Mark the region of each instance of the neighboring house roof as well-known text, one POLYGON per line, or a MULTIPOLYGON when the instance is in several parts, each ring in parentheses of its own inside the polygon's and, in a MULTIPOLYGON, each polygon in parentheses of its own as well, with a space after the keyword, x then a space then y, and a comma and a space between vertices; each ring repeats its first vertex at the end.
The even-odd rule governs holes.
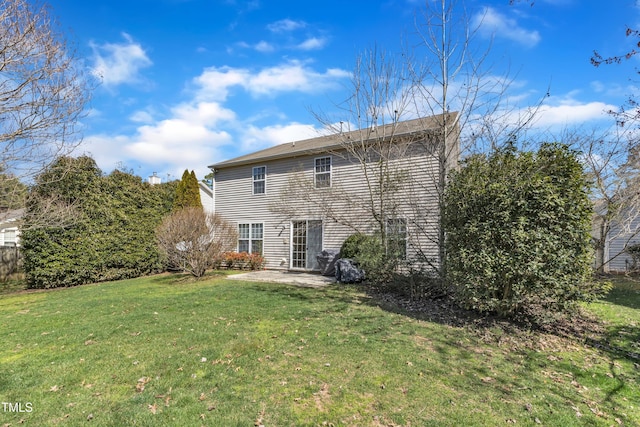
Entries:
POLYGON ((0 212, 0 229, 9 227, 10 226, 15 226, 15 222, 19 220, 24 216, 25 212, 25 208, 21 208, 19 209, 11 210, 4 212, 0 212))
MULTIPOLYGON (((323 152, 339 148, 343 145, 345 140, 361 141, 362 137, 362 130, 345 132, 282 144, 211 165, 208 168, 215 169, 250 164, 265 161, 323 152)), ((438 129, 441 123, 442 115, 425 118, 421 118, 377 127, 376 132, 370 136, 370 140, 381 137, 398 137, 438 129)), ((454 121, 456 113, 450 113, 450 122, 454 121)))
POLYGON ((213 190, 210 186, 205 183, 200 181, 199 183, 199 187, 200 191, 204 193, 209 197, 213 197, 213 190))

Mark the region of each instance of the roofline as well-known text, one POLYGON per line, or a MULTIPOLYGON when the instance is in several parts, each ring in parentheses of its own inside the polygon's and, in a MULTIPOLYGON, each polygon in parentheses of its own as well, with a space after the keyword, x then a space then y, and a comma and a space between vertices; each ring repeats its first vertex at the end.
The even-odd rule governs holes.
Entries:
MULTIPOLYGON (((285 158, 294 158, 311 154, 320 153, 325 151, 339 148, 343 148, 342 144, 338 143, 314 149, 307 149, 296 151, 292 153, 283 153, 259 157, 255 157, 248 159, 240 159, 236 161, 232 159, 207 166, 211 169, 214 169, 245 165, 264 162, 267 161, 285 158)), ((309 140, 299 140, 297 141, 289 142, 276 145, 275 147, 282 145, 286 145, 298 143, 302 143, 309 140)), ((247 154, 253 154, 268 150, 273 147, 272 147, 252 153, 247 154)))
MULTIPOLYGON (((212 170, 259 163, 278 159, 291 158, 321 153, 331 150, 340 149, 344 149, 343 141, 338 141, 333 144, 314 148, 302 149, 297 151, 280 153, 256 157, 255 155, 263 151, 267 152, 272 150, 276 147, 280 147, 286 145, 304 144, 316 140, 329 139, 338 135, 337 132, 333 134, 279 144, 268 148, 210 165, 207 167, 212 170), (244 157, 251 156, 247 158, 244 157)), ((392 134, 387 137, 400 137, 406 135, 414 135, 422 133, 426 134, 438 129, 435 127, 427 127, 421 129, 409 130, 392 134)), ((431 121, 443 115, 435 115, 387 125, 380 126, 381 128, 386 126, 390 127, 394 125, 398 125, 415 121, 426 120, 431 121)), ((344 133, 347 138, 351 135, 358 135, 364 128, 344 133)), ((458 115, 455 112, 453 113, 446 113, 452 116, 458 115)), ((368 140, 375 140, 375 138, 371 138, 368 140)), ((360 139, 354 139, 355 142, 360 139)))
POLYGON ((203 192, 210 194, 208 195, 213 195, 213 189, 208 185, 205 183, 201 181, 198 182, 200 190, 205 191, 203 192))

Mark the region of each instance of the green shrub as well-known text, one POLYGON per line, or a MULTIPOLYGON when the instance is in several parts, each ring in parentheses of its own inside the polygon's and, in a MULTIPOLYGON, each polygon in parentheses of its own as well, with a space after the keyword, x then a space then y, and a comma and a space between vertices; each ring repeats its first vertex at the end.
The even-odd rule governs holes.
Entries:
POLYGON ((160 271, 164 268, 156 243, 155 230, 165 214, 171 210, 176 185, 166 184, 151 186, 139 177, 117 170, 108 175, 103 175, 93 159, 87 156, 77 158, 61 157, 38 177, 29 194, 24 226, 21 238, 25 272, 29 288, 42 288, 70 286, 94 282, 130 278, 160 271))
POLYGON ((479 155, 469 158, 462 169, 454 174, 446 191, 443 221, 446 232, 446 278, 454 287, 456 296, 465 307, 512 317, 519 313, 532 314, 541 318, 549 314, 569 310, 579 301, 589 301, 599 295, 600 287, 590 285, 592 254, 590 239, 592 205, 588 198, 589 185, 576 154, 563 145, 545 143, 537 153, 519 153, 514 150, 499 151, 490 156, 479 155))
POLYGON ((372 245, 376 245, 377 241, 376 237, 362 233, 356 233, 349 236, 343 243, 340 250, 340 254, 341 258, 358 259, 365 254, 366 248, 372 245))
POLYGON ((632 260, 631 270, 635 272, 639 270, 640 268, 640 246, 639 244, 635 244, 629 246, 624 250, 631 256, 632 260))
POLYGON ((385 251, 380 236, 376 234, 372 235, 368 235, 363 233, 355 233, 350 236, 344 241, 340 251, 340 257, 345 258, 352 259, 358 263, 359 267, 365 271, 368 282, 377 285, 388 283, 392 278, 395 268, 396 260, 385 256, 385 251))

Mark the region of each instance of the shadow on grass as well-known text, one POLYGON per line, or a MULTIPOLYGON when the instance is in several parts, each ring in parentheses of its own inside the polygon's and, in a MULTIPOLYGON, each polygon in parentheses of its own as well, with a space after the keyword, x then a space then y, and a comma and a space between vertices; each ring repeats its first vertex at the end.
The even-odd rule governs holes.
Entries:
POLYGON ((535 349, 535 343, 529 342, 538 332, 586 345, 599 350, 609 358, 611 363, 620 358, 640 363, 640 281, 635 280, 632 285, 616 283, 615 288, 602 300, 621 308, 611 310, 614 315, 619 315, 625 309, 639 310, 634 319, 616 326, 608 319, 601 319, 584 310, 559 317, 552 322, 541 324, 526 318, 518 320, 508 319, 488 314, 482 314, 461 308, 450 298, 429 299, 422 301, 415 301, 408 297, 366 286, 360 288, 369 295, 368 304, 378 306, 384 310, 419 320, 427 321, 449 326, 464 328, 479 336, 486 342, 494 342, 499 344, 507 338, 525 348, 535 349))
POLYGON ((603 333, 596 343, 593 339, 590 344, 607 352, 613 357, 629 359, 640 364, 640 278, 635 275, 619 276, 611 276, 604 278, 613 283, 613 288, 602 301, 603 316, 610 318, 603 333))
POLYGON ((640 277, 637 275, 608 275, 601 278, 613 284, 613 288, 603 300, 619 306, 623 306, 633 309, 640 309, 640 277))
POLYGON ((27 284, 23 274, 18 274, 0 283, 0 295, 4 295, 18 292, 23 291, 27 289, 27 284))
POLYGON ((316 288, 306 287, 290 284, 251 282, 243 282, 242 286, 250 288, 259 292, 283 297, 292 298, 302 302, 314 303, 321 299, 342 304, 341 308, 345 308, 349 305, 355 303, 360 304, 377 305, 372 296, 364 294, 357 294, 352 292, 355 288, 351 286, 347 286, 339 284, 332 284, 325 287, 316 288))
POLYGON ((609 292, 609 294, 603 299, 606 301, 619 306, 624 306, 636 310, 640 310, 640 290, 628 290, 615 288, 609 292))

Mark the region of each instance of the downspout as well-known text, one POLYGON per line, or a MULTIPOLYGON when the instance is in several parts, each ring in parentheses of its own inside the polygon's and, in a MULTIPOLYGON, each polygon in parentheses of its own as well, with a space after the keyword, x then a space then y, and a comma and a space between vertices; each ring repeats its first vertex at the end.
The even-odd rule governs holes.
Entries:
POLYGON ((212 178, 212 205, 213 213, 216 213, 216 186, 217 188, 216 181, 216 170, 213 168, 209 168, 212 172, 213 177, 212 178))

